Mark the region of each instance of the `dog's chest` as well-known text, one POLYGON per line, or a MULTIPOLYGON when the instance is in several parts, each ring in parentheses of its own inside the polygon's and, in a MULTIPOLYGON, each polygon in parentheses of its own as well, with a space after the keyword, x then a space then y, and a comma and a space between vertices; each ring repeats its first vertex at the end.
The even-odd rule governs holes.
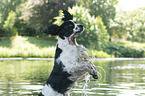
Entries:
POLYGON ((57 61, 61 61, 65 67, 64 66, 64 71, 70 72, 75 71, 77 67, 81 66, 79 62, 83 61, 84 58, 87 58, 87 55, 85 54, 85 50, 83 46, 77 45, 78 46, 74 45, 70 45, 67 39, 63 40, 59 38, 58 39, 58 46, 62 51, 62 52, 57 60, 57 61))
POLYGON ((60 60, 61 60, 65 67, 65 70, 69 72, 70 70, 74 70, 72 69, 76 67, 79 66, 78 63, 79 56, 78 55, 78 51, 76 47, 77 46, 70 46, 72 47, 68 46, 64 49, 63 50, 60 56, 60 60))

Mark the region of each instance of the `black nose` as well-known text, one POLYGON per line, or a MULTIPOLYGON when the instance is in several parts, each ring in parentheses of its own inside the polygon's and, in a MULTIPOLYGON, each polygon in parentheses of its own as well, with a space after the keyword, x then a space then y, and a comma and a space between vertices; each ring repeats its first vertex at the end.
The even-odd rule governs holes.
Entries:
POLYGON ((83 24, 78 24, 79 29, 80 27, 80 32, 84 30, 83 24))

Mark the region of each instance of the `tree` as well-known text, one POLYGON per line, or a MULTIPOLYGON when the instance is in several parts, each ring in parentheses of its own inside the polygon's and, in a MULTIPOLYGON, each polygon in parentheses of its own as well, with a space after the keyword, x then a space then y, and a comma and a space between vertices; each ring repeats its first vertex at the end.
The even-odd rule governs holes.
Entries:
POLYGON ((24 0, 0 0, 0 9, 1 19, 1 23, 4 24, 4 22, 7 18, 7 16, 8 16, 10 11, 11 11, 15 12, 17 7, 18 6, 22 3, 26 1, 24 0))
POLYGON ((17 28, 16 28, 14 23, 16 23, 14 22, 18 19, 18 15, 16 11, 18 6, 22 3, 23 3, 27 0, 0 0, 0 24, 1 28, 0 29, 4 31, 3 32, 1 36, 10 36, 10 35, 12 36, 17 34, 17 28))
POLYGON ((140 8, 138 9, 133 12, 132 13, 134 17, 132 18, 134 18, 133 25, 134 31, 133 29, 134 32, 133 37, 134 35, 133 39, 135 39, 141 42, 145 42, 145 8, 140 8))
POLYGON ((3 26, 9 33, 10 31, 10 36, 13 36, 18 34, 16 28, 14 27, 15 19, 15 14, 16 16, 15 12, 11 11, 11 13, 10 11, 6 21, 5 21, 3 26))
POLYGON ((119 13, 118 11, 116 15, 114 20, 115 21, 111 20, 110 25, 110 29, 109 30, 111 33, 111 37, 120 38, 121 39, 127 36, 127 32, 126 27, 127 20, 126 17, 127 19, 126 15, 127 17, 127 12, 125 11, 120 11, 119 13))
POLYGON ((40 3, 36 4, 35 3, 30 6, 31 8, 29 9, 31 9, 29 17, 30 25, 32 25, 32 27, 34 27, 38 29, 41 27, 51 25, 54 21, 53 17, 59 16, 58 15, 58 11, 61 9, 66 9, 69 7, 67 6, 72 7, 75 2, 75 0, 34 0, 36 1, 32 0, 30 1, 34 2, 38 2, 40 3))
POLYGON ((144 20, 145 14, 145 8, 139 8, 141 9, 132 10, 134 11, 126 12, 122 11, 118 12, 113 23, 111 25, 111 29, 114 30, 116 30, 112 32, 115 32, 116 31, 117 34, 119 37, 120 33, 122 38, 123 36, 129 39, 130 40, 135 41, 139 41, 141 42, 145 41, 145 18, 144 20), (113 26, 116 25, 118 26, 113 26))
POLYGON ((110 20, 114 20, 116 13, 116 11, 114 5, 116 5, 118 2, 118 0, 78 0, 78 4, 83 6, 87 8, 88 10, 89 8, 89 12, 91 15, 95 15, 96 17, 99 16, 102 18, 103 22, 106 27, 108 34, 109 32, 110 37, 110 41, 111 41, 112 31, 110 31, 110 20))

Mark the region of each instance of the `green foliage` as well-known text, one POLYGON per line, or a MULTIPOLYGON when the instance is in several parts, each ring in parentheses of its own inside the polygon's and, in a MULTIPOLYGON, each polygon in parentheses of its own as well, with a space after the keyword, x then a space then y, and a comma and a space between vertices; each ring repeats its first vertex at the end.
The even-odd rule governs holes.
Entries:
POLYGON ((7 29, 11 29, 14 25, 15 21, 15 14, 16 16, 15 12, 11 11, 11 13, 10 11, 7 19, 4 23, 6 23, 2 26, 7 29))
MULTIPOLYGON (((54 58, 55 51, 55 47, 56 41, 45 39, 33 37, 26 37, 16 36, 18 37, 13 37, 9 38, 5 37, 0 38, 0 58, 2 57, 6 58, 13 57, 22 57, 26 58, 31 57, 37 58, 35 57, 42 58, 54 58)), ((114 43, 112 42, 108 42, 105 49, 102 51, 95 50, 89 49, 92 50, 88 53, 91 54, 92 54, 93 57, 100 58, 106 58, 123 57, 134 57, 138 58, 141 57, 145 57, 145 44, 136 43, 126 42, 118 42, 114 43)))
POLYGON ((1 26, 0 28, 0 37, 6 36, 5 35, 5 31, 1 26))
POLYGON ((96 17, 99 16, 101 17, 103 22, 106 27, 107 31, 111 37, 112 35, 112 31, 108 30, 110 29, 110 20, 114 20, 116 14, 115 10, 116 12, 114 5, 116 5, 118 2, 118 0, 78 0, 78 2, 77 0, 78 4, 88 9, 89 9, 89 13, 92 15, 95 15, 96 17))
MULTIPOLYGON (((35 57, 42 58, 54 58, 55 50, 55 45, 56 41, 49 40, 49 42, 47 39, 43 39, 32 37, 26 37, 16 36, 18 37, 14 37, 8 38, 2 37, 1 41, 0 42, 0 58, 18 57, 28 58, 29 57, 33 57, 37 58, 35 57)), ((111 55, 110 55, 102 51, 92 50, 91 49, 92 56, 93 56, 97 58, 110 58, 115 56, 111 55)))
POLYGON ((0 13, 1 21, 0 21, 3 25, 4 23, 7 18, 9 14, 9 12, 13 11, 14 13, 16 11, 17 7, 18 6, 22 3, 26 1, 27 0, 0 0, 0 13))
MULTIPOLYGON (((20 10, 22 7, 20 5, 28 0, 0 0, 0 20, 1 18, 0 22, 0 26, 1 25, 4 27, 0 28, 1 30, 2 28, 3 32, 0 32, 0 34, 3 34, 0 36, 5 36, 3 37, 9 36, 13 36, 18 35, 18 31, 20 36, 20 34, 23 35, 25 33, 26 33, 25 31, 24 33, 25 29, 31 29, 33 29, 29 26, 31 25, 27 25, 27 27, 25 23, 25 26, 21 26, 22 24, 21 25, 21 20, 23 19, 19 18, 22 16, 22 9, 20 12, 20 10), (20 29, 20 25, 21 27, 20 29), (21 34, 22 32, 23 34, 21 34), (24 30, 21 30, 22 29, 24 30)), ((28 34, 28 32, 31 33, 28 30, 27 31, 28 34)), ((23 16, 25 17, 24 14, 23 16)), ((29 35, 32 36, 31 34, 29 35)))
POLYGON ((15 36, 17 34, 17 30, 14 26, 15 21, 16 17, 14 16, 16 16, 15 12, 11 11, 11 13, 10 11, 6 21, 5 21, 3 26, 9 33, 10 31, 10 36, 15 36))
POLYGON ((0 41, 0 58, 18 57, 22 57, 24 58, 29 57, 33 57, 37 58, 35 57, 44 58, 52 58, 54 57, 55 49, 54 47, 56 42, 54 41, 48 42, 48 40, 35 38, 36 37, 24 37, 18 36, 16 37, 11 37, 10 39, 6 38, 2 37, 4 38, 0 41))
POLYGON ((108 43, 105 49, 103 50, 109 54, 112 54, 116 56, 114 57, 125 57, 140 58, 145 57, 144 52, 145 54, 145 47, 139 45, 138 43, 138 46, 135 42, 135 44, 130 43, 116 42, 108 42, 108 43))
MULTIPOLYGON (((95 17, 90 15, 88 10, 83 7, 79 6, 73 6, 72 9, 70 8, 67 10, 72 14, 73 14, 74 17, 74 21, 78 23, 83 24, 85 29, 84 32, 80 35, 79 36, 77 41, 82 44, 88 47, 95 48, 99 50, 101 50, 101 48, 103 48, 105 43, 108 41, 109 36, 106 30, 104 25, 103 24, 101 17, 95 17)), ((56 20, 57 18, 56 22, 53 23, 56 24, 60 25, 62 23, 61 19, 63 14, 62 15, 62 11, 60 11, 60 13, 58 17, 55 17, 56 20)))
POLYGON ((114 58, 115 56, 114 55, 110 55, 107 53, 103 51, 91 50, 93 57, 98 58, 114 58))
POLYGON ((36 32, 35 28, 34 28, 30 26, 29 25, 25 20, 21 19, 17 19, 15 22, 14 27, 17 28, 18 32, 19 35, 22 36, 36 36, 36 32))
POLYGON ((51 25, 54 21, 53 17, 56 17, 58 15, 58 11, 61 9, 66 9, 69 7, 67 6, 72 7, 75 2, 75 0, 29 0, 24 6, 24 8, 27 7, 26 10, 22 9, 26 15, 27 16, 21 18, 28 18, 29 20, 30 25, 38 30, 42 27, 51 25))
POLYGON ((124 37, 128 39, 129 40, 134 41, 145 42, 145 23, 144 25, 145 19, 144 20, 145 14, 145 8, 139 8, 141 9, 137 9, 133 11, 127 12, 122 11, 118 12, 115 18, 115 20, 116 21, 112 22, 111 26, 111 30, 114 34, 113 33, 114 37, 118 37, 122 38, 124 37), (117 35, 114 35, 115 34, 117 35))

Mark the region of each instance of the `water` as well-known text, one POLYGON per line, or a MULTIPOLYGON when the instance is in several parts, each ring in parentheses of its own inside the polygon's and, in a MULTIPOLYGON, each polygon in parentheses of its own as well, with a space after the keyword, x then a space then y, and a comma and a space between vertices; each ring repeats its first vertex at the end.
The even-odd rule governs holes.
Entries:
MULTIPOLYGON (((114 61, 104 60, 100 61, 100 60, 94 62, 96 66, 98 66, 102 67, 105 71, 105 72, 100 68, 96 67, 101 74, 102 78, 101 80, 95 80, 91 77, 86 77, 90 79, 90 83, 88 79, 87 84, 86 83, 85 79, 83 79, 76 84, 70 92, 70 96, 145 96, 145 60, 128 60, 130 61, 124 60, 125 61, 118 60, 114 61)), ((37 96, 37 95, 41 90, 49 75, 52 69, 53 65, 53 61, 46 60, 40 61, 41 60, 36 61, 24 60, 16 60, 18 61, 12 60, 6 60, 2 61, 1 59, 0 64, 0 96, 37 96)))

